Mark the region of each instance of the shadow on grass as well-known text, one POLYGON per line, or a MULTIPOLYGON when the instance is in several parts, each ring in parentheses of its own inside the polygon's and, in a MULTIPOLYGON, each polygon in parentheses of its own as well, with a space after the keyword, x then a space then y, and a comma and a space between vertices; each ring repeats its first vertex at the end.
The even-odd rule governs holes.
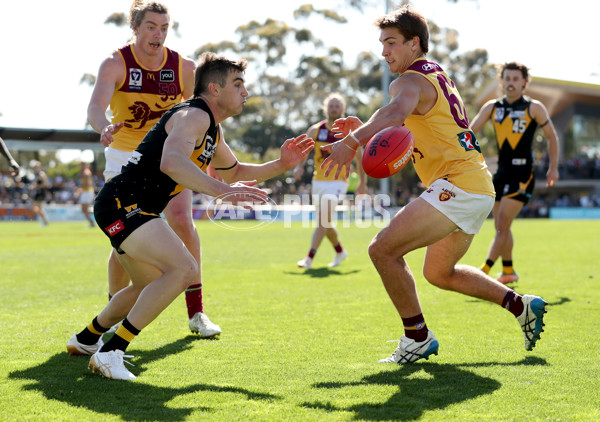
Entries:
POLYGON ((547 303, 551 306, 558 306, 567 303, 571 302, 571 299, 567 297, 560 297, 555 300, 556 301, 549 302, 547 303))
MULTIPOLYGON (((558 306, 571 302, 571 299, 567 297, 561 297, 557 298, 553 301, 548 301, 548 305, 551 306, 558 306)), ((469 297, 466 301, 466 302, 471 303, 486 303, 490 305, 491 306, 497 306, 493 303, 485 300, 479 299, 469 297)))
POLYGON ((354 420, 370 420, 374 421, 385 420, 411 421, 421 418, 426 411, 443 409, 458 403, 493 393, 501 387, 501 383, 496 380, 478 375, 461 367, 467 367, 537 365, 548 365, 544 359, 529 357, 521 361, 512 363, 489 362, 460 365, 427 363, 399 366, 395 370, 382 372, 367 376, 358 382, 340 383, 316 383, 313 388, 334 389, 356 386, 372 385, 397 386, 399 390, 384 403, 373 403, 373 397, 369 397, 365 402, 346 407, 338 407, 330 402, 303 403, 302 407, 332 412, 354 412, 354 420))
MULTIPOLYGON (((207 384, 195 384, 178 388, 167 388, 145 384, 139 380, 133 381, 122 381, 106 379, 87 370, 89 357, 71 357, 65 352, 50 357, 46 362, 24 370, 14 371, 9 374, 9 379, 34 381, 22 387, 24 391, 39 391, 49 400, 56 400, 74 406, 88 409, 99 414, 110 414, 118 416, 127 421, 142 421, 151 420, 174 421, 185 420, 193 411, 211 412, 211 407, 196 405, 192 407, 170 408, 165 405, 178 396, 203 391, 243 394, 250 400, 264 400, 271 401, 278 398, 274 395, 256 392, 243 388, 219 386, 207 384)), ((190 335, 153 351, 144 351, 134 361, 136 366, 133 371, 136 376, 145 371, 145 367, 150 363, 191 348, 193 342, 197 340, 197 336, 190 335)))
POLYGON ((312 278, 324 278, 329 276, 336 275, 344 276, 358 273, 361 270, 354 270, 342 272, 339 269, 327 267, 323 267, 319 268, 313 268, 304 270, 304 272, 283 272, 288 275, 303 276, 309 276, 312 278))

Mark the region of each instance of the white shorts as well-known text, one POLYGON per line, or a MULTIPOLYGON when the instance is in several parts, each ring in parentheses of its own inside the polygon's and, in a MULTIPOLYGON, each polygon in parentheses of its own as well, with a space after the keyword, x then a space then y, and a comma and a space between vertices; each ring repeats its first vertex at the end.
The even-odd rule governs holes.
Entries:
POLYGON ((119 150, 109 146, 105 148, 104 154, 106 160, 105 169, 103 173, 104 179, 107 181, 113 177, 121 173, 123 165, 126 165, 133 152, 119 150))
POLYGON ((94 192, 92 191, 85 191, 80 194, 78 201, 79 204, 90 204, 94 202, 94 192))
POLYGON ((335 201, 337 204, 343 196, 347 193, 348 183, 341 181, 334 180, 336 181, 312 181, 312 190, 313 202, 315 205, 320 203, 322 200, 326 200, 335 201))
POLYGON ((458 226, 460 230, 468 234, 477 234, 493 208, 495 199, 491 196, 485 195, 467 193, 444 179, 438 179, 424 192, 419 196, 441 212, 458 226))

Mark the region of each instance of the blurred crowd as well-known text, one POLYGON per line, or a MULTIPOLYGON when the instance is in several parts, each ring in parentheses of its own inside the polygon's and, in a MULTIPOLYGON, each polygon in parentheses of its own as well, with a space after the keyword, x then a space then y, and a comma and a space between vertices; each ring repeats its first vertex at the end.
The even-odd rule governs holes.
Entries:
MULTIPOLYGON (((28 206, 32 203, 35 192, 39 189, 34 185, 35 175, 31 169, 25 168, 20 175, 13 177, 8 174, 0 174, 0 204, 5 205, 11 205, 15 207, 24 206, 28 206)), ((65 178, 61 175, 54 177, 48 177, 49 187, 44 190, 44 202, 48 204, 73 204, 77 203, 81 192, 81 181, 79 177, 65 178)), ((94 183, 97 190, 101 187, 104 181, 101 175, 93 175, 94 183)))

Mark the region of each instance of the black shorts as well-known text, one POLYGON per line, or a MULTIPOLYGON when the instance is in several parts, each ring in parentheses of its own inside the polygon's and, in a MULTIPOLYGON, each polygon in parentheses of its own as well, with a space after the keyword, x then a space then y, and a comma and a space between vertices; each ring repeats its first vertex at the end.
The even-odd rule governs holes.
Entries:
POLYGON ((43 190, 37 190, 34 195, 34 201, 37 202, 41 202, 45 201, 46 197, 46 192, 43 190))
POLYGON ((150 220, 161 217, 158 212, 147 212, 139 205, 139 199, 135 192, 123 188, 119 189, 116 184, 110 181, 105 184, 96 198, 94 204, 94 214, 97 224, 110 240, 112 246, 120 253, 124 253, 120 248, 121 243, 135 230, 150 220))
POLYGON ((495 201, 500 201, 502 197, 510 198, 521 202, 525 205, 529 200, 531 198, 535 183, 535 177, 533 171, 520 175, 514 174, 510 174, 507 172, 497 172, 493 178, 493 182, 496 193, 495 201))

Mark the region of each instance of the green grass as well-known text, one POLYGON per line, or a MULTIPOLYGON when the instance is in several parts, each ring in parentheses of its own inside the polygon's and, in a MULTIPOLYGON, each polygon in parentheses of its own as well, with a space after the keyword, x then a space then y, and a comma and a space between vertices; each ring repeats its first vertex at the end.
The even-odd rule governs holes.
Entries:
MULTIPOLYGON (((379 365, 377 359, 388 356, 397 345, 385 342, 402 336, 402 325, 367 255, 367 246, 377 229, 341 228, 341 238, 351 257, 335 270, 326 268, 334 250, 324 242, 316 257, 313 270, 303 271, 294 265, 306 253, 313 229, 297 225, 287 229, 276 223, 256 231, 228 231, 209 222, 197 223, 203 246, 206 311, 224 330, 219 340, 200 340, 188 332, 184 297, 180 297, 128 347, 138 380, 130 383, 103 379, 87 370, 87 357, 69 357, 64 347, 69 337, 89 323, 106 303, 105 265, 110 247, 100 231, 87 229, 84 223, 55 223, 43 229, 36 223, 0 223, 0 421, 141 421, 152 420, 279 421, 423 420, 458 421, 587 421, 600 419, 599 332, 596 325, 600 312, 598 240, 600 221, 517 220, 513 227, 516 241, 514 265, 521 276, 517 292, 541 295, 550 303, 545 332, 533 352, 525 352, 519 325, 509 313, 498 306, 432 287, 421 276, 423 251, 414 252, 407 258, 415 275, 426 320, 440 341, 440 355, 409 366, 379 365)), ((494 231, 489 219, 462 262, 478 266, 484 259, 494 231)))

